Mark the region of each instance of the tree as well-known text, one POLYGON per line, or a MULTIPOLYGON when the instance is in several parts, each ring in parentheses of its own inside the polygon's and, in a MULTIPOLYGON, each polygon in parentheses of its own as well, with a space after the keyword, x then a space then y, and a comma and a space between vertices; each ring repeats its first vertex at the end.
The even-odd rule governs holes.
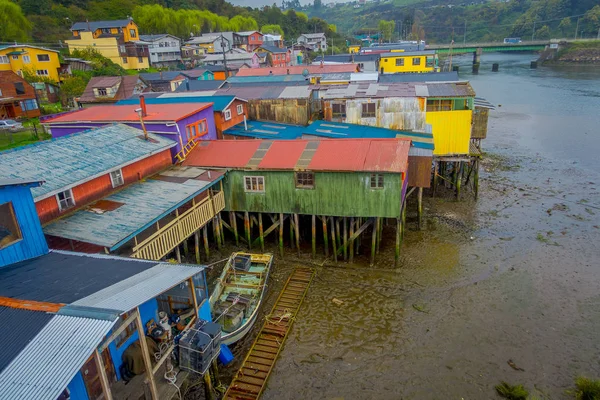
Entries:
POLYGON ((87 81, 84 77, 78 76, 74 76, 65 79, 62 83, 60 89, 62 95, 68 100, 82 95, 87 85, 87 81))
POLYGON ((31 29, 31 25, 18 5, 9 0, 0 0, 0 42, 21 41, 25 41, 28 39, 31 29))
POLYGON ((562 19, 558 27, 564 35, 571 33, 571 21, 570 17, 565 17, 567 18, 562 19))
POLYGON ((92 62, 92 76, 118 76, 127 75, 127 72, 120 66, 101 54, 96 49, 89 47, 81 51, 77 49, 70 54, 74 57, 84 59, 92 62))
POLYGON ((261 33, 266 34, 284 35, 284 32, 280 25, 272 24, 266 24, 268 25, 263 25, 261 28, 261 33))
POLYGON ((550 29, 549 29, 548 25, 545 25, 541 27, 543 28, 538 29, 535 33, 535 38, 541 40, 550 39, 551 35, 550 29))
POLYGON ((392 37, 395 27, 395 21, 391 21, 381 20, 379 22, 379 30, 381 33, 383 40, 391 42, 392 37))

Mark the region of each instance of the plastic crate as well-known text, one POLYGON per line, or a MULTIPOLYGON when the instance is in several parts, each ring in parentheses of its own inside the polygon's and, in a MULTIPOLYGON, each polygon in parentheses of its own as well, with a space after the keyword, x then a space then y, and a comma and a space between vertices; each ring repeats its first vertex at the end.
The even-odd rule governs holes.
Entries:
POLYGON ((179 368, 202 375, 207 371, 210 366, 212 361, 218 356, 220 350, 221 336, 220 329, 216 331, 214 324, 204 320, 198 320, 190 329, 183 333, 179 341, 179 368))
POLYGON ((251 257, 249 256, 243 256, 239 255, 235 257, 234 262, 234 267, 236 270, 245 271, 249 271, 249 270, 251 266, 251 257))

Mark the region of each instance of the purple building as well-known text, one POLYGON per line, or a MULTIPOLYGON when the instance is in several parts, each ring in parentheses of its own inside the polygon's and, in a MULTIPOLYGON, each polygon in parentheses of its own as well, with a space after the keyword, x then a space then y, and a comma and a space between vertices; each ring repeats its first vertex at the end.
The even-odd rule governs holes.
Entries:
POLYGON ((99 106, 47 117, 40 119, 54 138, 91 129, 113 123, 122 123, 138 129, 142 130, 142 120, 147 132, 166 137, 177 142, 177 146, 171 149, 173 156, 182 150, 183 146, 191 141, 216 140, 217 136, 214 117, 213 103, 154 104, 146 104, 142 97, 140 105, 109 105, 99 106))

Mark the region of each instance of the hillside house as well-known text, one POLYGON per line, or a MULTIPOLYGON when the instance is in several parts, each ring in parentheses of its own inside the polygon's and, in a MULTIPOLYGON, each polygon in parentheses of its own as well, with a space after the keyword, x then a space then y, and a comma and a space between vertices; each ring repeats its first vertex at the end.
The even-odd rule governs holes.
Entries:
POLYGON ((22 77, 24 70, 41 78, 47 78, 57 83, 61 80, 60 73, 61 65, 58 51, 36 46, 13 44, 11 45, 0 45, 0 71, 11 71, 22 77))
POLYGON ((327 46, 327 39, 324 33, 308 33, 302 34, 297 38, 297 43, 303 45, 307 45, 313 47, 314 51, 322 52, 326 52, 328 47, 327 46))
POLYGON ((410 73, 418 73, 439 72, 438 56, 434 50, 427 50, 429 51, 409 52, 397 52, 381 53, 380 55, 379 70, 381 74, 410 73))
POLYGON ((150 65, 157 68, 163 68, 176 67, 182 63, 181 46, 181 40, 173 35, 167 34, 161 34, 157 35, 140 35, 140 41, 145 43, 148 45, 150 65))
POLYGON ((0 71, 0 119, 11 119, 23 117, 27 118, 34 117, 38 117, 40 113, 39 107, 37 101, 34 87, 18 75, 11 71, 0 71))
POLYGON ((291 59, 291 51, 287 49, 274 46, 266 45, 261 45, 254 51, 262 58, 267 58, 267 65, 269 64, 268 59, 270 56, 270 61, 271 67, 286 67, 290 65, 291 59), (263 56, 260 54, 267 54, 268 56, 263 56))
POLYGON ((92 77, 88 83, 84 92, 77 101, 82 107, 88 107, 99 104, 106 104, 115 103, 120 100, 142 93, 148 90, 148 85, 136 75, 131 76, 120 76, 110 77, 106 76, 92 77))

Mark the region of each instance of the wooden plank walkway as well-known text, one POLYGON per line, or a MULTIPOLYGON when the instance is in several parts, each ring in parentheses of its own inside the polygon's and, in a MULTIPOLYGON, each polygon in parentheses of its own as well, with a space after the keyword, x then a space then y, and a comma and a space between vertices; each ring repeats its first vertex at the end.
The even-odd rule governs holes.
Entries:
POLYGON ((290 330, 296 315, 303 301, 315 273, 313 269, 300 267, 295 269, 288 279, 283 289, 273 307, 244 361, 223 398, 229 400, 254 400, 259 398, 266 386, 267 381, 290 330))

